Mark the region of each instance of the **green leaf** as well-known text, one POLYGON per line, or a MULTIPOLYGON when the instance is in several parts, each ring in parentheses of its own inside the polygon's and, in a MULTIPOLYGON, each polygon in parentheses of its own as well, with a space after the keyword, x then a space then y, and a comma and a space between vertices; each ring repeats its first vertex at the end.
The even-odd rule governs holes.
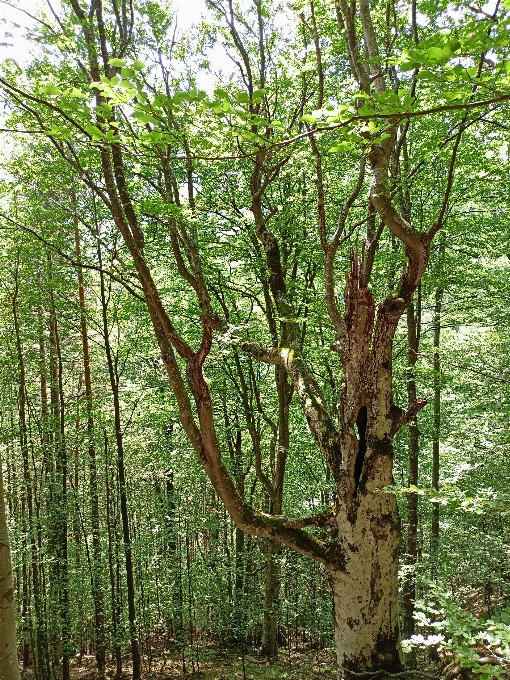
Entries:
POLYGON ((335 153, 345 151, 348 149, 352 148, 352 146, 349 142, 343 141, 339 143, 332 146, 328 151, 330 153, 335 153))
POLYGON ((373 140, 373 143, 377 144, 381 142, 385 139, 389 138, 391 135, 388 133, 383 133, 385 134, 381 134, 380 136, 373 140))
POLYGON ((108 63, 113 66, 116 67, 122 67, 126 66, 126 62, 124 60, 117 58, 110 58, 108 63))
POLYGON ((248 103, 250 102, 250 98, 248 94, 244 92, 241 92, 236 95, 236 101, 239 103, 248 103))
POLYGON ((426 50, 427 57, 439 63, 446 60, 450 57, 452 53, 449 44, 444 47, 431 47, 426 50))
POLYGON ((121 70, 121 74, 123 78, 130 78, 135 76, 135 70, 131 68, 125 67, 124 66, 121 70))
POLYGON ((126 80, 121 80, 118 84, 119 87, 126 90, 133 90, 133 85, 130 81, 126 80))
POLYGON ((86 99, 87 95, 80 90, 74 87, 73 87, 66 91, 67 95, 74 98, 86 99))
POLYGON ((41 88, 41 92, 50 96, 55 96, 60 95, 63 93, 62 92, 58 87, 53 84, 49 84, 47 85, 46 85, 41 88))
POLYGON ((229 99, 229 94, 225 89, 221 88, 215 88, 214 93, 215 98, 221 100, 225 99, 229 99))
POLYGON ((140 71, 145 68, 145 63, 142 62, 138 60, 135 60, 130 67, 136 71, 140 71))
POLYGON ((303 122, 315 123, 318 119, 312 115, 308 114, 305 114, 299 119, 303 122))
POLYGON ((267 91, 267 90, 263 88, 254 91, 252 96, 254 103, 258 103, 262 102, 263 98, 267 91))
POLYGON ((145 124, 149 122, 156 124, 160 122, 153 116, 149 114, 139 111, 134 111, 133 113, 133 117, 139 121, 140 123, 145 124))
POLYGON ((103 135, 102 131, 96 126, 91 124, 87 125, 86 125, 84 129, 95 139, 102 139, 103 135))

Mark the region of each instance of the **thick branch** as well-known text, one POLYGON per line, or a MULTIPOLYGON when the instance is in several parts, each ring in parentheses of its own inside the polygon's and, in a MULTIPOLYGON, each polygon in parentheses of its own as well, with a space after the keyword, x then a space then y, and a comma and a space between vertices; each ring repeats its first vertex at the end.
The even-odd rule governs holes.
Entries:
POLYGON ((391 437, 397 434, 399 430, 413 420, 421 409, 425 407, 427 403, 427 399, 416 399, 416 401, 405 410, 398 409, 394 418, 390 434, 391 437))
POLYGON ((263 515, 281 522, 286 528, 304 528, 312 526, 321 527, 328 525, 333 521, 337 513, 337 506, 331 506, 313 516, 293 519, 282 516, 268 515, 263 515))
POLYGON ((296 350, 288 348, 277 348, 265 347, 252 343, 242 343, 241 348, 251 356, 262 362, 282 365, 285 369, 290 378, 297 395, 300 400, 309 428, 331 471, 336 483, 341 479, 341 455, 338 431, 329 412, 319 387, 307 367, 305 363, 296 350))

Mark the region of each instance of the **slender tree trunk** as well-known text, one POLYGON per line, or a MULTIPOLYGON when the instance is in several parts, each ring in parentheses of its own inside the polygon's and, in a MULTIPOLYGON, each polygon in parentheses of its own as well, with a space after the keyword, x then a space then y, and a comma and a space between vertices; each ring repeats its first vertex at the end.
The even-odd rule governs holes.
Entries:
MULTIPOLYGON (((63 366, 60 339, 57 320, 57 311, 50 281, 50 340, 52 351, 52 385, 51 389, 56 450, 56 486, 57 491, 54 510, 56 519, 56 545, 58 590, 59 608, 62 638, 62 680, 70 680, 70 659, 73 652, 71 638, 71 632, 69 598, 68 555, 68 496, 67 491, 68 469, 67 451, 65 436, 65 423, 63 381, 63 366)), ((48 265, 51 278, 52 263, 48 254, 48 265)))
MULTIPOLYGON (((418 512, 418 494, 410 492, 408 496, 408 519, 405 564, 406 562, 406 572, 403 584, 403 635, 407 638, 414 634, 414 609, 416 576, 415 569, 417 560, 418 512)), ((407 310, 408 354, 408 364, 409 368, 407 380, 408 408, 416 402, 417 394, 414 368, 416 364, 420 338, 421 300, 421 287, 418 287, 416 310, 412 302, 407 310)), ((409 487, 418 485, 419 433, 416 416, 409 422, 409 433, 408 456, 409 466, 408 483, 409 487)))
MULTIPOLYGON (((33 521, 32 487, 29 462, 26 408, 26 377, 18 313, 18 281, 16 277, 16 288, 12 306, 18 365, 18 411, 20 447, 22 456, 24 491, 22 498, 23 528, 22 600, 23 632, 23 669, 27 668, 30 664, 30 619, 29 592, 30 586, 29 581, 32 576, 37 584, 37 571, 31 575, 28 564, 28 544, 30 544, 30 551, 32 566, 37 565, 37 554, 33 521)), ((38 594, 34 597, 37 601, 38 594)))
MULTIPOLYGON (((443 288, 439 286, 436 289, 434 315, 434 399, 433 410, 434 414, 433 433, 432 464, 432 488, 437 491, 439 487, 440 463, 440 440, 441 418, 441 369, 439 349, 440 345, 441 319, 441 313, 443 294, 443 288)), ((431 541, 431 554, 433 571, 435 572, 437 568, 437 553, 439 545, 439 512, 440 508, 439 503, 432 503, 432 510, 431 541)))
POLYGON ((114 539, 112 529, 112 503, 110 485, 110 481, 108 445, 108 438, 105 430, 104 435, 104 443, 106 478, 106 519, 108 538, 108 561, 110 584, 113 644, 116 662, 116 679, 122 678, 122 654, 120 642, 119 627, 119 622, 121 618, 121 611, 120 594, 117 587, 117 581, 115 573, 114 539))
POLYGON ((262 655, 268 658, 276 658, 278 654, 278 631, 279 609, 279 598, 281 586, 281 582, 279 564, 279 557, 281 553, 281 546, 273 542, 267 542, 266 547, 266 560, 267 564, 265 572, 265 586, 264 609, 262 647, 261 651, 262 655))
POLYGON ((90 356, 86 315, 84 280, 81 262, 81 249, 79 229, 77 220, 75 218, 75 234, 76 254, 78 266, 79 300, 81 316, 81 329, 87 417, 87 425, 89 464, 90 499, 91 507, 92 543, 92 595, 94 603, 95 624, 94 629, 94 638, 96 658, 99 677, 103 678, 105 673, 106 653, 104 603, 104 599, 102 583, 102 570, 99 511, 99 498, 97 474, 97 458, 96 454, 91 371, 90 356))
POLYGON ((21 495, 22 554, 21 567, 22 581, 21 585, 22 617, 23 624, 22 629, 22 650, 23 670, 30 666, 30 628, 29 583, 28 550, 27 546, 31 532, 31 488, 28 458, 28 442, 26 420, 26 399, 25 368, 22 347, 18 314, 19 272, 19 259, 16 260, 15 289, 12 301, 12 309, 15 335, 18 366, 18 415, 19 441, 23 464, 23 491, 21 495), (27 505, 29 505, 27 518, 27 505))
POLYGON ((173 579, 174 585, 172 589, 172 625, 175 644, 179 652, 183 653, 185 646, 184 626, 183 615, 183 590, 182 573, 180 549, 178 539, 178 518, 175 487, 174 484, 174 475, 173 470, 169 469, 165 471, 166 483, 165 506, 164 508, 166 541, 173 579))
MULTIPOLYGON (((282 367, 276 366, 275 371, 278 399, 278 442, 276 460, 273 475, 273 484, 274 496, 271 506, 272 514, 281 515, 283 508, 283 495, 286 464, 290 440, 289 429, 289 408, 292 390, 285 372, 282 367)), ((265 588, 264 613, 264 623, 262 643, 262 654, 270 659, 278 656, 278 635, 279 597, 281 586, 281 579, 279 563, 279 557, 281 553, 281 545, 270 541, 267 546, 267 562, 265 588)))
POLYGON ((15 612, 14 591, 12 567, 7 528, 7 522, 4 493, 2 463, 0 458, 0 680, 20 680, 20 674, 17 654, 15 612))
MULTIPOLYGON (((136 619, 134 574, 132 556, 132 549, 127 502, 126 477, 124 459, 123 433, 122 429, 118 383, 109 337, 109 331, 107 313, 107 300, 104 275, 101 269, 100 274, 101 298, 103 322, 103 330, 110 385, 113 399, 116 446, 117 450, 117 469, 119 484, 120 505, 125 559, 127 593, 128 599, 128 612, 133 669, 133 680, 139 680, 141 675, 141 662, 136 619)), ((102 262, 100 246, 98 243, 98 253, 101 264, 102 262)))
MULTIPOLYGON (((42 436, 41 440, 42 452, 42 477, 52 482, 52 474, 49 456, 49 445, 51 424, 49 419, 46 353, 43 309, 39 306, 38 311, 39 351, 39 363, 42 436)), ((41 597, 40 607, 41 611, 38 621, 38 634, 41 638, 41 653, 40 672, 43 680, 49 680, 51 676, 50 657, 48 645, 48 634, 46 597, 41 597)), ((37 506, 37 549, 42 556, 43 534, 40 516, 41 511, 40 502, 37 506)), ((39 579, 41 583, 41 594, 45 594, 46 575, 43 561, 38 569, 39 579)), ((41 278, 38 274, 39 285, 41 289, 41 278)))

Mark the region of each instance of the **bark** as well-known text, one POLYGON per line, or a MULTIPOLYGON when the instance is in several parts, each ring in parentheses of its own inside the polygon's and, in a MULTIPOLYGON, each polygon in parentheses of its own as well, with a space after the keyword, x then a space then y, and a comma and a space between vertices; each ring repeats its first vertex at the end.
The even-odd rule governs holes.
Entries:
MULTIPOLYGON (((408 493, 408 519, 405 562, 407 569, 403 585, 403 635, 407 638, 414 634, 414 606, 416 577, 415 573, 418 551, 418 495, 414 493, 408 493)), ((410 304, 407 310, 408 350, 408 363, 409 367, 407 387, 408 397, 408 405, 415 403, 417 398, 416 383, 413 368, 416 365, 420 331, 421 302, 420 289, 418 289, 418 301, 415 313, 414 303, 410 304)), ((408 486, 417 485, 418 481, 419 432, 416 417, 409 424, 409 433, 408 456, 409 463, 408 486)))
POLYGON ((121 642, 118 629, 122 615, 120 601, 120 593, 119 580, 116 576, 115 570, 116 556, 114 553, 114 545, 115 541, 112 529, 112 505, 110 483, 110 469, 108 449, 109 448, 107 435, 105 430, 104 435, 104 444, 106 475, 106 519, 108 539, 108 560, 110 587, 111 602, 112 632, 112 641, 116 663, 116 678, 119 680, 122 678, 122 657, 121 642))
MULTIPOLYGON (((118 377, 116 373, 109 337, 109 331, 107 313, 108 308, 105 284, 103 272, 101 268, 100 277, 101 299, 103 322, 103 331, 109 378, 114 410, 115 437, 117 453, 117 468, 119 487, 120 505, 125 562, 128 608, 129 627, 133 668, 132 676, 133 680, 140 680, 141 674, 141 663, 136 616, 136 607, 135 603, 136 597, 132 553, 132 544, 130 532, 126 484, 126 476, 124 460, 124 444, 121 418, 118 377)), ((98 243, 98 250, 99 260, 102 267, 101 251, 98 243)))
POLYGON ((335 627, 335 642, 339 677, 350 677, 349 671, 360 673, 383 669, 387 672, 399 672, 402 668, 398 653, 399 629, 399 616, 397 582, 399 523, 395 497, 390 494, 378 493, 363 494, 357 505, 355 518, 341 512, 336 521, 345 562, 343 568, 329 567, 330 582, 334 599, 335 627))
POLYGON ((26 392, 25 369, 18 314, 18 280, 16 271, 15 293, 13 297, 12 306, 18 365, 18 417, 20 444, 21 455, 22 454, 24 491, 22 495, 22 516, 21 521, 23 526, 22 549, 22 617, 23 622, 22 635, 22 648, 23 670, 30 666, 30 646, 29 583, 30 577, 28 563, 28 540, 33 544, 33 518, 32 491, 29 467, 27 426, 26 417, 26 392))
MULTIPOLYGON (((276 366, 275 371, 278 399, 278 436, 276 457, 272 482, 273 496, 270 510, 273 515, 281 515, 283 510, 283 499, 286 464, 290 442, 289 423, 289 408, 292 389, 288 382, 288 378, 282 367, 276 366)), ((279 560, 281 549, 279 545, 272 542, 267 547, 267 560, 264 607, 264 622, 262 642, 262 654, 270 659, 278 656, 278 635, 279 597, 281 586, 281 578, 279 560)))
MULTIPOLYGON (((63 380, 63 367, 60 338, 57 317, 57 311, 50 279, 50 336, 52 371, 51 395, 54 439, 56 455, 55 460, 55 489, 53 510, 55 519, 55 554, 57 561, 55 576, 58 595, 60 623, 62 642, 62 680, 70 680, 70 659, 73 653, 71 634, 69 597, 68 548, 68 497, 67 493, 68 473, 68 464, 65 434, 65 424, 63 380)), ((51 280, 52 274, 52 262, 48 253, 48 269, 51 280)))
POLYGON ((270 541, 266 547, 266 557, 267 563, 265 575, 264 615, 263 622, 262 647, 261 651, 262 655, 268 658, 276 658, 278 655, 278 629, 279 607, 279 597, 281 586, 281 578, 279 566, 279 556, 281 552, 280 546, 270 541))
MULTIPOLYGON (((47 369, 43 311, 40 306, 37 311, 38 317, 40 394, 41 404, 41 418, 42 436, 41 440, 42 450, 42 475, 51 479, 51 474, 49 456, 50 426, 48 402, 47 377, 46 373, 47 369)), ((46 576, 44 564, 37 564, 38 577, 33 575, 35 592, 37 591, 35 584, 35 578, 39 579, 41 586, 40 611, 40 617, 37 622, 38 629, 37 636, 39 651, 37 658, 38 667, 43 680, 49 680, 51 671, 50 666, 50 656, 48 646, 48 635, 46 598, 44 597, 46 576)), ((36 506, 37 518, 37 548, 40 555, 42 555, 43 535, 40 518, 41 506, 40 501, 36 506)), ((36 613, 37 611, 37 598, 36 600, 36 613)), ((40 285, 40 276, 38 276, 40 285)))
POLYGON ((342 559, 340 563, 328 565, 335 605, 336 643, 339 676, 369 671, 400 672, 397 580, 400 525, 395 496, 380 490, 392 484, 393 449, 392 444, 398 412, 392 399, 391 348, 402 302, 388 299, 381 303, 376 316, 375 303, 368 289, 361 287, 363 266, 354 253, 351 257, 351 269, 346 288, 345 338, 339 348, 345 375, 340 397, 340 444, 342 453, 341 470, 337 480, 340 505, 335 522, 338 529, 338 546, 342 559))
MULTIPOLYGON (((92 537, 92 594, 94 605, 95 624, 94 629, 94 638, 97 666, 99 677, 103 678, 105 673, 106 653, 104 603, 103 589, 101 581, 102 569, 100 534, 99 507, 99 497, 97 475, 97 461, 95 441, 95 431, 93 407, 91 368, 86 313, 85 293, 83 272, 81 264, 81 248, 80 237, 77 219, 75 217, 75 237, 76 257, 78 266, 79 301, 81 317, 81 332, 85 389, 85 397, 87 416, 87 427, 89 462, 89 473, 92 537)), ((75 196, 72 200, 75 204, 75 196)))
MULTIPOLYGON (((436 287, 434 315, 434 396, 433 413, 434 417, 433 428, 432 471, 432 488, 437 491, 439 490, 440 463, 440 440, 441 418, 441 367, 439 350, 440 344, 441 320, 441 313, 443 293, 442 287, 436 287)), ((432 503, 432 514, 431 539, 431 553, 433 569, 437 569, 437 553, 439 545, 439 517, 440 503, 432 503)))
POLYGON ((15 612, 14 588, 10 549, 9 545, 3 481, 2 463, 0 459, 0 680, 20 680, 20 674, 17 654, 15 612))

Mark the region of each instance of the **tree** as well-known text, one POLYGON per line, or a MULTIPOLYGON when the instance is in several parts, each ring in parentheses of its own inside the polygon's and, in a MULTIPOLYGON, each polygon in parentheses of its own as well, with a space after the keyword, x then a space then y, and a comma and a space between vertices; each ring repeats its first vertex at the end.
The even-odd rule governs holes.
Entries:
MULTIPOLYGON (((79 71, 49 60, 33 72, 36 89, 17 81, 13 70, 0 81, 14 109, 13 124, 37 125, 77 179, 97 197, 121 236, 136 273, 124 272, 124 281, 146 304, 177 405, 182 427, 230 516, 244 532, 283 544, 324 564, 329 574, 335 605, 338 677, 373 672, 400 671, 397 581, 399 520, 395 496, 382 490, 392 484, 394 437, 426 403, 418 397, 403 410, 394 401, 392 376, 394 339, 397 327, 425 273, 433 239, 448 217, 462 135, 486 112, 508 100, 504 36, 505 10, 476 23, 469 7, 449 33, 439 30, 444 8, 425 7, 433 28, 420 43, 414 3, 410 25, 405 14, 359 2, 312 3, 303 7, 297 34, 308 62, 301 81, 285 77, 283 62, 302 47, 290 44, 275 49, 278 31, 268 4, 255 0, 245 14, 231 2, 208 2, 221 26, 218 30, 239 65, 239 82, 229 89, 219 88, 212 99, 195 88, 191 75, 188 90, 178 90, 168 66, 174 44, 163 45, 171 21, 158 3, 141 4, 130 15, 126 4, 93 2, 87 9, 76 0, 68 0, 56 27, 42 23, 43 39, 57 47, 79 31, 79 71), (311 516, 294 518, 255 510, 241 494, 224 457, 218 429, 217 387, 206 378, 206 366, 219 334, 229 330, 215 306, 217 269, 213 262, 228 234, 224 222, 207 213, 209 196, 196 191, 196 179, 208 185, 217 172, 210 166, 217 157, 238 189, 232 206, 241 220, 251 213, 249 226, 243 226, 253 249, 239 278, 246 285, 260 285, 264 302, 251 325, 247 294, 243 299, 246 333, 231 333, 231 342, 257 362, 272 364, 291 386, 316 448, 326 462, 334 488, 334 504, 311 516), (328 365, 326 345, 302 332, 311 281, 304 276, 306 258, 298 254, 292 264, 300 276, 290 276, 290 257, 297 234, 280 202, 286 177, 301 161, 305 167, 305 186, 313 175, 317 229, 312 260, 319 273, 323 300, 312 303, 328 315, 332 349, 342 366, 342 379, 322 380, 320 367, 328 365), (398 166, 414 124, 427 139, 429 147, 445 159, 435 195, 418 229, 398 201, 396 189, 410 179, 398 166), (400 268, 395 289, 372 279, 379 247, 389 233, 400 268), (185 324, 159 274, 167 268, 185 283, 182 305, 195 324, 185 324), (138 55, 151 47, 159 74, 155 85, 146 76, 138 55), (365 227, 362 247, 346 243, 360 223, 365 227), (347 272, 343 302, 336 280, 341 263, 347 272), (89 82, 95 97, 93 120, 85 91, 89 82), (485 57, 489 48, 497 54, 496 67, 490 71, 485 57), (369 202, 362 199, 369 183, 369 202), (492 95, 478 97, 488 87, 492 95), (171 264, 161 265, 161 253, 171 264), (436 113, 446 117, 435 124, 436 113)), ((217 184, 214 205, 230 194, 217 184)), ((415 174, 426 160, 415 158, 415 174)))
POLYGON ((0 635, 2 641, 0 645, 0 679, 5 680, 19 680, 20 676, 18 661, 16 641, 15 610, 13 577, 8 536, 3 483, 3 470, 0 464, 0 635))

